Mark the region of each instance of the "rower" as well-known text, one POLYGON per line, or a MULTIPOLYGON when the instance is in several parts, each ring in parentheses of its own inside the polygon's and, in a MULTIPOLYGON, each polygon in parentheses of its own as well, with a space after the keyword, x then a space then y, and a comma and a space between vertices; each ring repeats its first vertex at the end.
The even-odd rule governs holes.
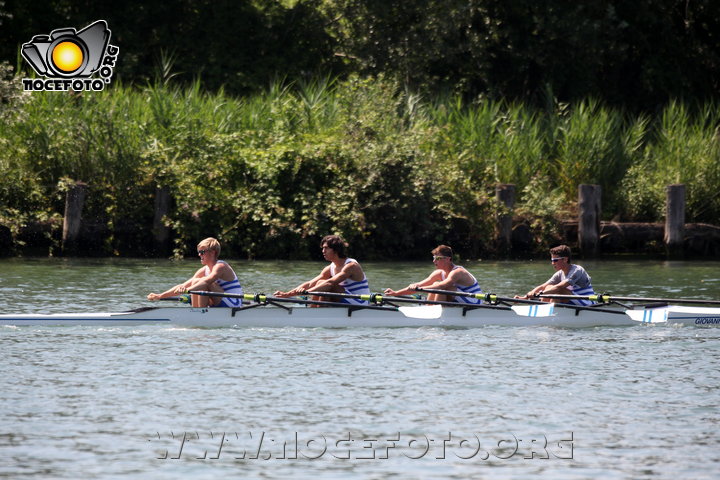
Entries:
MULTIPOLYGON (((218 259, 221 250, 220 243, 215 238, 209 237, 200 242, 197 246, 198 255, 203 266, 188 280, 169 289, 161 294, 151 293, 147 296, 148 300, 154 301, 182 294, 191 291, 209 291, 219 293, 229 293, 242 295, 243 291, 237 275, 227 262, 218 259)), ((191 295, 192 307, 237 307, 242 304, 242 300, 238 298, 191 295)))
MULTIPOLYGON (((273 296, 283 298, 301 295, 306 292, 313 293, 331 292, 358 295, 369 295, 370 291, 368 281, 359 263, 354 258, 348 258, 345 252, 348 246, 340 236, 334 235, 329 235, 322 238, 321 245, 323 256, 330 264, 323 269, 319 275, 312 279, 303 283, 288 292, 276 291, 273 296)), ((351 298, 342 298, 339 302, 357 305, 368 305, 367 301, 351 298)), ((321 295, 316 298, 324 299, 321 295)))
MULTIPOLYGON (((514 298, 534 298, 540 294, 584 296, 595 295, 595 293, 591 284, 591 278, 582 266, 571 263, 571 249, 566 245, 561 245, 550 249, 550 260, 553 267, 556 271, 546 282, 536 287, 530 291, 523 297, 517 296, 514 298)), ((561 302, 581 306, 587 306, 595 303, 587 299, 577 298, 579 299, 572 299, 561 302)), ((562 299, 552 298, 542 298, 543 301, 558 302, 562 299)))
MULTIPOLYGON (((398 291, 389 288, 384 291, 385 295, 396 296, 409 294, 421 288, 448 290, 467 293, 483 293, 475 277, 466 268, 454 264, 452 260, 453 254, 451 246, 440 245, 431 252, 433 256, 433 262, 436 268, 427 278, 418 283, 408 285, 407 287, 398 291)), ((481 300, 472 297, 447 295, 434 293, 430 293, 427 299, 431 301, 445 301, 472 304, 481 304, 481 300)))

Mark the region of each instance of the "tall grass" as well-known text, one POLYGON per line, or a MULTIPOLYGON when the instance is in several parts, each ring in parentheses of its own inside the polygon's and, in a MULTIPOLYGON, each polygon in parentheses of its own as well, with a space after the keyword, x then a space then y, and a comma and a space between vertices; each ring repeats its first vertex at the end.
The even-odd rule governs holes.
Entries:
POLYGON ((495 183, 515 183, 520 193, 519 213, 549 220, 573 208, 579 183, 597 183, 603 187, 604 216, 636 220, 657 220, 663 216, 664 187, 678 181, 688 185, 688 218, 720 224, 720 148, 717 131, 720 114, 716 104, 693 110, 680 103, 671 103, 658 118, 634 117, 591 100, 543 111, 518 104, 481 99, 469 104, 456 97, 423 99, 386 78, 337 80, 321 77, 305 82, 276 81, 260 94, 242 98, 204 91, 199 81, 183 88, 161 79, 142 88, 114 84, 102 93, 85 94, 37 93, 0 104, 0 223, 17 227, 24 222, 45 219, 62 214, 63 189, 72 181, 89 183, 87 216, 105 224, 109 233, 102 246, 104 253, 139 253, 137 246, 149 242, 155 187, 169 187, 175 203, 167 219, 180 254, 202 236, 217 235, 235 255, 307 257, 316 251, 316 237, 333 231, 350 239, 355 252, 371 256, 412 256, 442 242, 451 243, 468 256, 488 254, 496 207, 493 199, 495 183))
POLYGON ((716 105, 704 105, 692 112, 688 106, 678 102, 672 102, 665 109, 656 123, 640 159, 631 166, 623 181, 622 197, 627 205, 627 214, 630 218, 659 219, 664 215, 664 198, 666 185, 677 183, 686 184, 687 221, 702 221, 716 224, 720 222, 720 111, 716 105))

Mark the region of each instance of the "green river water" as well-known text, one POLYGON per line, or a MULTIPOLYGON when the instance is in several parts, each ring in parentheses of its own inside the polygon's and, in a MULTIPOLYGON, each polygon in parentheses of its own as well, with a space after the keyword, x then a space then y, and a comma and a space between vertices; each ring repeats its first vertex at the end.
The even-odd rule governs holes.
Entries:
MULTIPOLYGON (((716 479, 720 468, 720 328, 647 326, 581 329, 540 327, 303 329, 299 328, 175 328, 163 326, 86 327, 0 327, 0 478, 83 479, 386 479, 716 479)), ((100 260, 15 258, 0 261, 0 311, 6 313, 116 311, 151 305, 144 295, 180 283, 199 267, 197 260, 104 259, 100 260)), ((598 293, 720 299, 719 262, 604 261, 583 262, 598 293)), ((267 293, 292 287, 320 271, 323 262, 230 261, 247 292, 267 293)), ((467 262, 485 291, 510 296, 546 280, 553 271, 548 260, 529 262, 467 262)), ((425 277, 433 268, 428 262, 363 263, 373 291, 402 286, 425 277)))

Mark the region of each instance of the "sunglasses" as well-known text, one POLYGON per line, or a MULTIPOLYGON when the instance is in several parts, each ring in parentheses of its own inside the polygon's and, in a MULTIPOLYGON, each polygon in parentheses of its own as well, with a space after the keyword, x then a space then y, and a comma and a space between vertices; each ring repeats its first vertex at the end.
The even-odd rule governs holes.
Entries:
POLYGON ((566 257, 560 257, 558 258, 551 258, 551 262, 554 263, 558 262, 559 261, 564 258, 566 257))
POLYGON ((443 259, 445 258, 449 258, 445 256, 433 256, 433 258, 432 256, 433 262, 437 260, 443 259))
POLYGON ((203 250, 198 250, 198 255, 204 255, 210 250, 205 249, 203 250))

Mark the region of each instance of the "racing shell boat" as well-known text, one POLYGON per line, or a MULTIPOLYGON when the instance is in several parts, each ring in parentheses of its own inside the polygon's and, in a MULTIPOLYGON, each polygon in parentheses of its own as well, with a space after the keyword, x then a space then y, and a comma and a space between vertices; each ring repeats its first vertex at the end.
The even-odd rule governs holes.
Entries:
POLYGON ((634 309, 601 306, 596 307, 554 308, 553 304, 537 305, 482 305, 460 306, 435 305, 391 306, 361 306, 336 304, 322 308, 311 308, 307 305, 255 303, 236 308, 149 307, 115 313, 34 314, 0 314, 0 325, 29 326, 72 325, 118 326, 127 325, 163 325, 177 327, 294 327, 317 328, 402 327, 449 327, 466 328, 490 325, 519 326, 549 326, 571 328, 583 328, 605 326, 628 326, 642 324, 677 324, 697 326, 720 326, 720 308, 672 306, 634 309))

